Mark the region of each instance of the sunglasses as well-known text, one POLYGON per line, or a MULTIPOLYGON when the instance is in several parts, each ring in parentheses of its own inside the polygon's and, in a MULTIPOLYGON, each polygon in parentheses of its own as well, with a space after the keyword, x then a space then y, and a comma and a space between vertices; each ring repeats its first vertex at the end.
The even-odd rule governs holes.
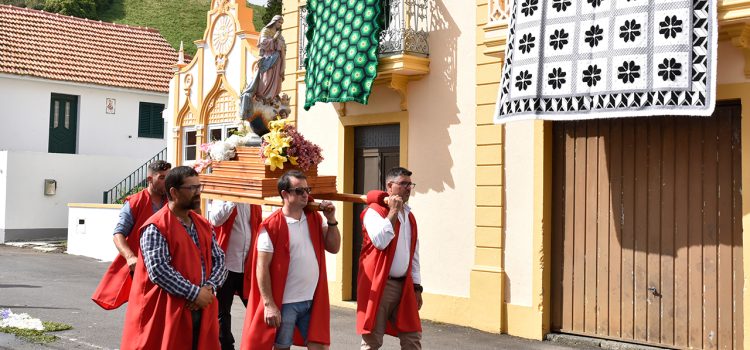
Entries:
POLYGON ((298 188, 290 188, 286 190, 287 192, 292 193, 293 193, 298 196, 302 196, 304 194, 310 194, 312 190, 312 188, 310 187, 300 187, 298 188))

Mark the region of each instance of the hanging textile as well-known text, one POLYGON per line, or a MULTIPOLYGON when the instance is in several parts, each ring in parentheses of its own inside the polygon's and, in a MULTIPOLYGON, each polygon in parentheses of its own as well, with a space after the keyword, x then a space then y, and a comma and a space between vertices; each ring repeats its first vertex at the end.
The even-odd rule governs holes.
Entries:
POLYGON ((307 21, 306 72, 305 81, 306 89, 305 111, 317 102, 343 102, 352 101, 367 104, 374 80, 377 74, 378 60, 378 46, 380 31, 381 0, 309 0, 307 4, 308 8, 307 21))
POLYGON ((715 1, 701 0, 516 0, 512 9, 505 61, 494 120, 498 123, 521 119, 567 120, 658 115, 710 115, 713 111, 715 100, 717 26, 715 1))

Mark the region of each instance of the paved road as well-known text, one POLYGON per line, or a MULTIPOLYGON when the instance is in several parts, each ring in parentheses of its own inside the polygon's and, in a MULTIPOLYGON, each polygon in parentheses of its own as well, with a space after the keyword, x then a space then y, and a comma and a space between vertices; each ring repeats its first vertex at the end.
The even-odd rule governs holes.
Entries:
MULTIPOLYGON (((0 333, 0 349, 117 349, 120 343, 125 307, 112 311, 105 311, 90 301, 90 296, 108 264, 87 258, 57 253, 45 253, 34 250, 0 245, 0 308, 10 308, 15 312, 25 312, 42 320, 62 322, 74 326, 72 330, 56 333, 62 339, 46 346, 25 343, 9 335, 0 333)), ((467 328, 429 322, 424 322, 423 347, 427 349, 447 350, 466 349, 486 350, 495 349, 572 349, 568 347, 542 342, 536 342, 508 336, 486 333, 467 328)), ((359 340, 354 330, 354 310, 332 307, 332 349, 358 349, 359 340)), ((245 312, 238 298, 233 311, 233 327, 235 336, 239 339, 245 312)), ((398 349, 397 339, 387 337, 384 349, 398 349)))

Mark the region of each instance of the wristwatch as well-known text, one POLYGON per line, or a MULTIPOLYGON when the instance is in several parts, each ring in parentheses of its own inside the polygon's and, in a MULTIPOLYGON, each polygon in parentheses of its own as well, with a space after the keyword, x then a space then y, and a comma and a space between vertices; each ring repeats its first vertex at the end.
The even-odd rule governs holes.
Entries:
POLYGON ((330 226, 334 226, 338 225, 338 222, 330 223, 332 222, 327 222, 327 225, 330 226))

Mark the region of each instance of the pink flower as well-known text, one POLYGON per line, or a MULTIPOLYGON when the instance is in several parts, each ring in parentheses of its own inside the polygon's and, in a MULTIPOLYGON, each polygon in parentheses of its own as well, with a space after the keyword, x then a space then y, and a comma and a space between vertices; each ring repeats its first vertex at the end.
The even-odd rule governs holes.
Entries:
POLYGON ((211 147, 211 143, 204 143, 199 146, 200 151, 204 153, 208 153, 209 152, 211 147))

